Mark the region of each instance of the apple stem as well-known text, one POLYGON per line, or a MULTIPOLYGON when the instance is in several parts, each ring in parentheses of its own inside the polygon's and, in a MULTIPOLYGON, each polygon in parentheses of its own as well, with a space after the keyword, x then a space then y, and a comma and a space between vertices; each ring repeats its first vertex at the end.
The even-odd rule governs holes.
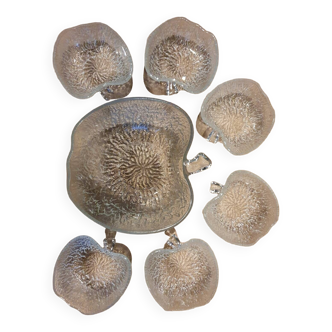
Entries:
POLYGON ((115 236, 116 238, 116 231, 112 231, 108 229, 105 229, 106 238, 105 238, 103 242, 104 242, 104 247, 111 251, 113 251, 113 249, 115 245, 116 241, 115 236))
POLYGON ((131 250, 125 243, 119 242, 116 238, 116 232, 110 230, 105 228, 105 237, 103 242, 103 246, 104 248, 117 254, 121 254, 126 256, 129 260, 132 265, 133 263, 133 254, 131 250))
POLYGON ((181 243, 179 239, 176 231, 174 227, 171 228, 166 230, 165 233, 169 238, 167 242, 165 243, 164 248, 165 249, 172 249, 176 247, 177 246, 181 245, 181 243))

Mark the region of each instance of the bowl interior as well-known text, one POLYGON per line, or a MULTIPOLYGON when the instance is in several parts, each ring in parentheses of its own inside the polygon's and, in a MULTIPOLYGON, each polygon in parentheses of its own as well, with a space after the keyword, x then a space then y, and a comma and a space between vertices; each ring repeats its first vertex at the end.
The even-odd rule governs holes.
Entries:
POLYGON ((204 218, 212 230, 219 236, 230 243, 245 246, 249 246, 254 244, 262 237, 267 234, 273 225, 277 222, 279 215, 279 207, 277 199, 274 193, 268 184, 258 176, 250 172, 241 170, 234 172, 230 175, 218 196, 207 204, 203 211, 204 218))
MULTIPOLYGON (((221 84, 208 94, 203 102, 200 115, 203 123, 208 127, 210 132, 212 131, 216 133, 226 148, 234 155, 241 155, 249 153, 260 146, 268 136, 274 124, 275 116, 274 110, 268 98, 257 82, 249 79, 235 79, 221 84)), ((198 130, 204 137, 207 132, 199 122, 198 130)))
POLYGON ((69 93, 78 98, 88 98, 97 92, 102 90, 106 87, 112 85, 121 85, 127 83, 130 79, 132 75, 133 65, 130 53, 125 43, 119 35, 112 29, 108 26, 102 23, 92 23, 80 25, 60 32, 54 47, 53 60, 54 68, 59 79, 69 93))
POLYGON ((191 121, 186 113, 174 104, 154 99, 140 98, 130 98, 116 101, 103 105, 90 113, 78 123, 73 132, 72 141, 72 149, 68 159, 68 191, 71 198, 78 208, 89 217, 105 227, 116 231, 132 233, 147 233, 161 231, 181 222, 189 211, 192 203, 192 192, 187 173, 183 164, 192 140, 193 131, 191 121))
POLYGON ((218 47, 217 42, 213 34, 205 30, 200 26, 182 17, 178 17, 165 22, 155 29, 150 35, 147 41, 145 56, 145 68, 148 75, 154 80, 161 82, 168 82, 179 85, 183 89, 192 93, 199 93, 205 90, 209 86, 213 79, 218 66, 218 47))

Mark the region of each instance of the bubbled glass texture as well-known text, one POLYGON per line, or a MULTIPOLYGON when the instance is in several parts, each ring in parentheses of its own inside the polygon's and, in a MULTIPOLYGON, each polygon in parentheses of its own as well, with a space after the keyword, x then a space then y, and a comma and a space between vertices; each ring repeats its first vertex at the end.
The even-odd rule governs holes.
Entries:
POLYGON ((218 44, 213 34, 205 30, 200 26, 182 17, 178 17, 166 21, 153 31, 148 38, 145 53, 145 83, 149 91, 156 94, 173 94, 183 89, 191 93, 199 93, 205 90, 211 83, 215 75, 218 65, 218 44))
POLYGON ((128 48, 122 39, 115 31, 105 24, 99 23, 82 24, 65 30, 60 33, 54 46, 53 61, 54 68, 57 75, 62 84, 69 93, 75 97, 83 99, 90 97, 101 90, 105 99, 123 97, 130 92, 132 83, 131 79, 132 75, 133 67, 132 59, 128 48))
POLYGON ((178 245, 173 249, 159 249, 154 251, 147 257, 145 265, 145 276, 148 287, 153 297, 162 308, 168 311, 177 311, 190 309, 207 304, 213 297, 217 289, 219 274, 217 261, 213 252, 207 243, 198 239, 193 239, 189 241, 178 245))
POLYGON ((161 231, 177 224, 184 219, 191 209, 193 197, 191 186, 188 177, 188 173, 184 165, 187 153, 192 141, 193 131, 192 122, 186 113, 175 105, 161 100, 145 98, 129 98, 108 103, 91 112, 76 125, 72 137, 72 146, 68 161, 68 190, 70 198, 81 211, 94 221, 111 230, 130 233, 148 233, 161 231))
POLYGON ((205 138, 209 138, 210 141, 215 142, 219 141, 223 143, 226 149, 235 155, 241 155, 249 153, 258 147, 266 138, 269 134, 274 124, 275 116, 274 110, 268 98, 261 88, 259 84, 252 80, 248 79, 234 79, 218 86, 210 93, 206 97, 202 105, 200 114, 198 117, 196 125, 197 131, 205 138))
POLYGON ((279 207, 277 199, 274 193, 267 183, 255 174, 247 171, 236 171, 230 175, 218 196, 207 203, 203 211, 204 218, 211 229, 221 238, 230 243, 245 246, 249 246, 254 244, 262 237, 267 234, 273 225, 277 222, 279 215, 279 207))
POLYGON ((124 255, 115 253, 107 249, 100 247, 98 243, 88 236, 78 236, 67 244, 60 254, 57 260, 54 271, 53 284, 55 293, 70 305, 84 314, 95 314, 103 311, 114 305, 122 295, 128 286, 132 273, 130 260, 124 255))

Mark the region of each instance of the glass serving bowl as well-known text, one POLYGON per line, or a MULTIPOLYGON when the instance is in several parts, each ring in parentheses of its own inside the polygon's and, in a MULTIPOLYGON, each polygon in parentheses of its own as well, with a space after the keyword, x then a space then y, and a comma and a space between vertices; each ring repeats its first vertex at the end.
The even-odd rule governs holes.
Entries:
POLYGON ((54 68, 59 80, 67 91, 76 98, 84 99, 92 96, 97 92, 101 92, 102 96, 107 100, 125 97, 129 94, 132 88, 132 82, 133 62, 128 47, 119 35, 112 29, 108 26, 102 23, 89 23, 70 28, 65 30, 60 33, 54 46, 53 59, 54 68))
POLYGON ((193 125, 187 113, 176 105, 162 100, 147 98, 128 98, 104 104, 86 115, 74 128, 72 136, 72 145, 67 164, 68 192, 72 201, 85 215, 106 228, 116 231, 130 233, 147 233, 160 232, 178 224, 188 215, 193 203, 193 193, 188 176, 206 169, 211 165, 211 160, 201 152, 191 160, 186 159, 193 137, 193 125))
POLYGON ((169 20, 163 23, 152 32, 148 38, 145 53, 145 59, 144 82, 148 90, 152 93, 158 95, 170 95, 178 93, 181 90, 196 94, 206 90, 211 83, 217 70, 219 57, 217 40, 213 34, 205 30, 199 25, 190 21, 183 17, 178 17, 169 20))

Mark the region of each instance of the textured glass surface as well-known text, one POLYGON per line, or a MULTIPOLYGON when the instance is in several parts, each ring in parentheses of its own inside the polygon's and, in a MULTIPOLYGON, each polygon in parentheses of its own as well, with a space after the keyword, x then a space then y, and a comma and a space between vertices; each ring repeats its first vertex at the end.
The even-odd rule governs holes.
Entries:
POLYGON ((55 265, 53 283, 55 293, 70 305, 84 314, 95 314, 103 311, 114 305, 122 295, 128 286, 132 273, 130 260, 125 256, 119 253, 115 253, 99 246, 99 244, 91 238, 87 236, 78 236, 67 244, 61 252, 55 265))
POLYGON ((102 97, 106 100, 117 99, 125 97, 131 92, 133 83, 133 79, 131 77, 130 80, 128 82, 121 85, 110 85, 105 89, 101 91, 101 93, 102 97))
POLYGON ((191 93, 199 93, 205 90, 211 83, 215 75, 218 65, 218 44, 213 34, 205 30, 200 26, 182 17, 178 17, 166 21, 153 31, 148 38, 145 53, 145 64, 144 81, 147 88, 151 93, 169 95, 176 93, 180 90, 184 90, 191 93))
MULTIPOLYGON (((203 211, 204 218, 211 229, 219 236, 230 243, 245 246, 249 246, 254 244, 262 237, 267 234, 273 225, 277 222, 279 215, 279 207, 277 199, 272 190, 266 182, 256 175, 247 171, 235 171, 228 178, 217 197, 208 202, 203 211)), ((215 188, 215 182, 212 187, 215 188)))
POLYGON ((92 111, 77 124, 72 134, 72 147, 68 160, 68 191, 71 199, 80 210, 93 220, 111 230, 132 233, 147 233, 161 231, 181 222, 191 210, 193 195, 188 176, 208 167, 208 158, 203 154, 188 162, 186 156, 192 141, 193 131, 192 122, 186 113, 176 105, 156 99, 142 98, 129 98, 108 103, 92 111))
POLYGON ((92 96, 97 92, 102 91, 102 95, 106 100, 123 97, 130 93, 132 86, 132 78, 133 65, 130 53, 126 45, 122 39, 115 31, 105 24, 99 23, 82 24, 65 30, 60 33, 54 46, 53 63, 55 71, 59 79, 67 91, 75 97, 84 99, 92 96))
POLYGON ((175 84, 170 84, 167 82, 159 82, 152 79, 147 73, 144 67, 143 69, 143 82, 146 90, 154 96, 173 96, 177 94, 181 91, 183 91, 183 89, 179 86, 175 84))
POLYGON ((196 125, 197 131, 205 138, 214 143, 219 141, 223 143, 226 149, 235 155, 241 155, 249 153, 258 147, 266 138, 269 134, 274 124, 275 116, 274 110, 268 98, 261 88, 259 84, 252 80, 248 79, 234 79, 218 86, 210 93, 206 97, 201 108, 201 112, 198 117, 196 125))
POLYGON ((213 297, 217 289, 219 276, 218 265, 214 254, 208 244, 201 240, 197 239, 193 239, 189 241, 178 245, 173 249, 157 249, 148 255, 145 265, 145 276, 148 287, 152 295, 157 302, 163 309, 172 311, 190 309, 207 304, 213 297))

